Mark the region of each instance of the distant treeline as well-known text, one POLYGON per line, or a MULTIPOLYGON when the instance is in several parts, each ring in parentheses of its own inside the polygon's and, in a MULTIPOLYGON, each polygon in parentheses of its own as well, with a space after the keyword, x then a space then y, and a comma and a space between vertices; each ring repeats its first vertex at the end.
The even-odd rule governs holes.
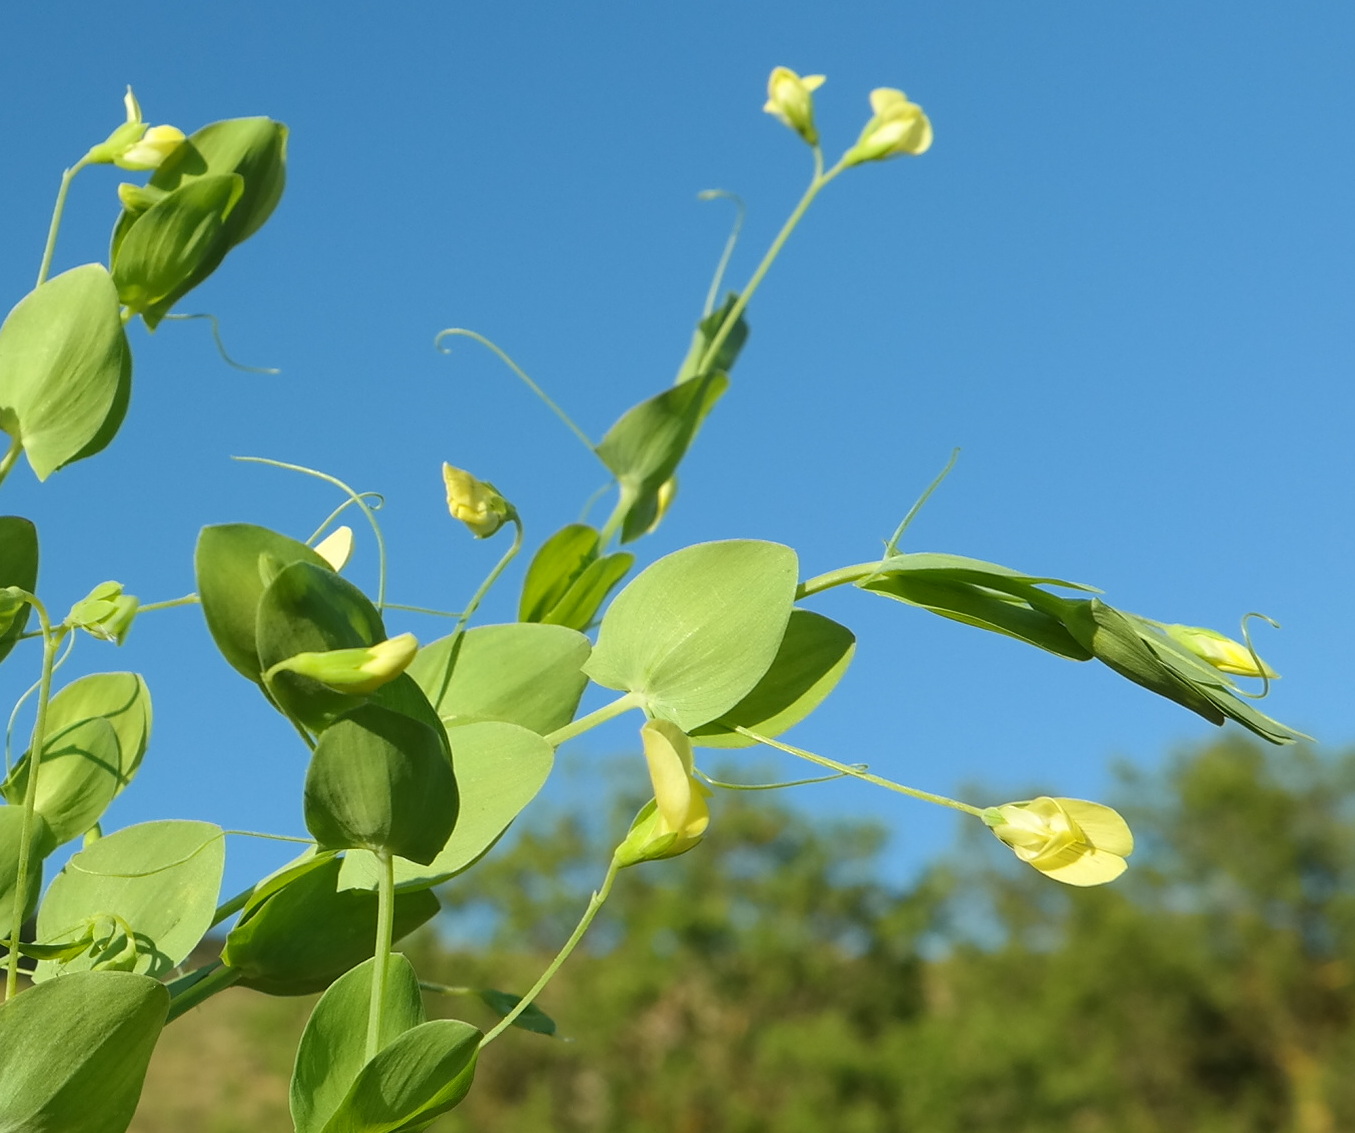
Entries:
MULTIPOLYGON (((575 956, 541 1000, 564 1040, 514 1031, 488 1051, 468 1100, 433 1130, 496 1133, 1343 1133, 1355 1127, 1355 752, 1337 757, 1228 740, 1176 758, 1157 776, 1125 775, 1118 803, 1139 841, 1128 875, 1105 889, 1069 890, 1024 867, 981 830, 907 889, 892 886, 877 867, 886 832, 868 823, 820 823, 768 796, 723 791, 707 842, 682 858, 625 872, 588 952, 575 956)), ((285 1129, 287 1064, 309 1004, 232 991, 174 1024, 166 1034, 135 1126, 140 1133, 285 1129)), ((494 943, 471 954, 445 952, 430 935, 405 945, 447 985, 525 990, 572 927, 608 853, 581 819, 564 816, 552 828, 536 828, 443 892, 451 918, 492 916, 494 943)), ((477 999, 430 997, 430 1009, 488 1024, 493 1018, 477 999)))

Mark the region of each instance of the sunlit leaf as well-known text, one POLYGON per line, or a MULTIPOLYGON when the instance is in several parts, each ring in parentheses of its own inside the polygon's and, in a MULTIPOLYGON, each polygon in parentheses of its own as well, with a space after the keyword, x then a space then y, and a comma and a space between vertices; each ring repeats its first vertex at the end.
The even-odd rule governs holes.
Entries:
MULTIPOLYGON (((15 586, 31 593, 36 589, 39 557, 37 531, 31 520, 16 516, 0 516, 0 588, 15 586)), ((0 661, 7 657, 26 627, 31 609, 25 605, 0 632, 0 661)))

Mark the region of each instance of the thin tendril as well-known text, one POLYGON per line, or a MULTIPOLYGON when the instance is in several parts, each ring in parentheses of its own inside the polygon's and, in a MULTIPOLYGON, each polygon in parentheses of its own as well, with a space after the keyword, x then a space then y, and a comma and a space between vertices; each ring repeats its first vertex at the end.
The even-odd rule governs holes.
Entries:
POLYGON ((315 839, 244 830, 228 829, 222 832, 226 835, 230 835, 297 843, 309 845, 315 845, 315 839))
POLYGON ((1267 675, 1266 666, 1261 660, 1253 644, 1248 623, 1249 619, 1257 618, 1266 622, 1273 628, 1277 629, 1281 628, 1278 622, 1266 615, 1256 612, 1250 612, 1241 619, 1241 630, 1244 642, 1263 684, 1262 690, 1258 693, 1250 693, 1237 688, 1239 695, 1256 700, 1264 699, 1269 694, 1272 678, 1267 675))
POLYGON ((450 348, 442 346, 443 339, 450 336, 468 337, 489 349, 499 357, 566 426, 588 450, 591 455, 596 455, 594 444, 557 403, 553 400, 499 346, 484 336, 465 328, 449 328, 440 332, 435 338, 435 347, 444 354, 451 354, 450 348))
POLYGON ((332 484, 347 494, 351 500, 365 515, 374 533, 378 550, 378 584, 376 606, 378 610, 383 609, 387 572, 387 563, 385 543, 379 524, 375 518, 374 511, 366 502, 364 496, 374 493, 358 493, 342 481, 328 474, 307 467, 260 457, 238 456, 231 458, 241 462, 257 463, 302 473, 332 484))
MULTIPOLYGON (((728 790, 755 791, 781 789, 834 781, 849 776, 851 772, 843 771, 825 776, 782 782, 759 784, 750 784, 734 783, 718 780, 697 768, 694 773, 710 786, 728 790)), ((850 764, 852 771, 867 771, 868 764, 850 764)))
MULTIPOLYGON (((326 532, 329 526, 349 507, 354 505, 354 499, 350 498, 335 508, 317 528, 305 542, 309 546, 318 541, 326 532)), ((381 510, 385 503, 385 498, 381 493, 370 491, 357 494, 364 499, 370 499, 373 511, 381 510)))
POLYGON ((249 373, 273 376, 280 374, 281 370, 277 368, 252 366, 235 361, 226 350, 220 331, 219 319, 214 315, 209 313, 188 314, 166 314, 162 321, 206 319, 210 322, 213 338, 219 354, 223 361, 232 368, 249 373))
POLYGON ((699 200, 727 199, 734 203, 736 210, 736 217, 726 242, 711 283, 703 307, 703 318, 709 316, 713 311, 728 266, 746 218, 746 207, 741 197, 735 193, 724 190, 705 190, 697 194, 699 200))
POLYGON ((910 509, 886 545, 884 559, 897 555, 897 547, 903 535, 932 495, 940 486, 954 468, 961 450, 957 446, 952 452, 945 466, 924 491, 910 509))
MULTIPOLYGON (((9 716, 6 730, 4 758, 7 776, 13 771, 12 750, 12 739, 17 717, 25 701, 41 688, 41 679, 27 689, 17 700, 9 716)), ((59 671, 69 657, 75 645, 76 634, 69 634, 64 645, 64 651, 56 661, 53 667, 53 673, 59 671)), ((42 636, 40 630, 36 636, 42 636)))

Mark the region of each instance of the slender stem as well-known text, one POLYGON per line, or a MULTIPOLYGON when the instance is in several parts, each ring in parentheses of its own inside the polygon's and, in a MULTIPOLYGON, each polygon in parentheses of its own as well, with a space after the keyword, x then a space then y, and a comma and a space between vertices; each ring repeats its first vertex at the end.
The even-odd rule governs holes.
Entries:
POLYGON ((911 797, 945 806, 981 818, 984 810, 943 796, 905 786, 861 770, 859 766, 846 764, 785 744, 737 725, 735 731, 763 744, 797 756, 846 776, 854 777, 911 797))
POLYGON ((387 602, 384 607, 385 609, 419 613, 440 617, 457 618, 463 616, 461 611, 447 611, 424 607, 411 605, 387 602))
POLYGON ((594 456, 596 448, 591 440, 573 421, 558 404, 551 399, 526 373, 516 362, 491 340, 471 330, 457 327, 443 330, 435 337, 435 347, 444 354, 450 353, 450 349, 442 346, 442 339, 451 336, 461 336, 469 338, 483 345, 497 355, 567 427, 594 456))
POLYGON ((45 607, 31 594, 28 599, 37 613, 42 627, 44 648, 33 737, 30 747, 17 864, 17 872, 13 903, 14 918, 9 943, 9 952, 4 999, 12 998, 17 992, 20 933, 28 898, 28 875, 31 858, 37 788, 45 738, 52 679, 58 647, 66 627, 52 628, 45 607))
POLYGON ((797 587, 796 601, 838 586, 851 584, 874 574, 880 565, 880 560, 852 565, 816 576, 802 583, 797 587))
POLYGON ((215 927, 245 907, 255 892, 257 886, 252 885, 217 907, 210 927, 215 927))
POLYGON ((635 493, 624 484, 620 485, 618 498, 612 512, 600 532, 598 541, 599 555, 608 554, 611 542, 617 531, 621 527, 635 500, 635 493))
POLYGON ((702 375, 718 355, 719 350, 735 327, 740 316, 788 239, 818 194, 842 170, 840 164, 826 174, 822 171, 822 154, 814 147, 815 173, 807 190, 781 229, 747 283, 716 334, 707 347, 695 371, 696 376, 702 375))
POLYGON ((184 976, 170 984, 171 999, 166 1023, 171 1022, 212 996, 235 984, 245 974, 238 969, 225 966, 218 960, 184 976))
POLYGON ((176 599, 162 601, 138 606, 137 615, 143 614, 147 612, 184 606, 194 604, 200 604, 200 597, 195 593, 176 599))
POLYGON ((374 961, 371 983, 371 995, 365 1053, 366 1060, 370 1062, 380 1051, 383 1012, 389 962, 393 941, 394 887, 394 856, 388 849, 374 851, 381 869, 378 891, 378 914, 374 961))
POLYGON ((723 190, 709 190, 698 195, 704 200, 725 199, 732 201, 736 209, 736 216, 709 288, 703 308, 703 317, 710 315, 716 304, 723 279, 746 218, 746 207, 743 201, 737 194, 723 190))
POLYGON ((635 707, 640 705, 642 698, 640 694, 631 692, 545 736, 546 741, 556 748, 566 741, 635 707))
POLYGON ((9 447, 3 458, 0 458, 0 484, 3 482, 17 461, 23 450, 21 438, 17 435, 11 438, 9 447))
POLYGON ((454 632, 459 632, 474 613, 480 603, 504 570, 521 549, 524 536, 523 525, 515 513, 511 520, 515 528, 515 536, 511 545, 474 594, 458 619, 454 632))
POLYGON ((932 481, 905 516, 886 545, 885 556, 887 558, 897 554, 897 547, 904 534, 922 508, 952 470, 958 458, 960 451, 958 447, 953 449, 948 461, 942 470, 932 481))
POLYGON ((56 199, 37 280, 36 286, 40 286, 47 280, 54 254, 58 234, 70 185, 74 177, 87 164, 83 158, 78 163, 63 172, 60 186, 56 199))
POLYGON ((481 1040, 479 1046, 481 1050, 495 1039, 515 1021, 532 1003, 536 997, 543 990, 579 943, 609 895, 618 872, 621 867, 616 858, 612 859, 600 889, 592 894, 587 908, 571 936, 534 985, 519 1001, 517 1005, 492 1029, 481 1040))

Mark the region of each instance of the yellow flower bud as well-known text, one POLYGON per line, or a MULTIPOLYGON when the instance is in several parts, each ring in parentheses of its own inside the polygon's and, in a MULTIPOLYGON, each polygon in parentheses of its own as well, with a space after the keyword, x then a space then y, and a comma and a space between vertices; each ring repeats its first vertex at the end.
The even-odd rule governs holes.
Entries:
POLYGON ((819 140, 813 118, 813 105, 812 92, 824 83, 825 75, 809 75, 802 77, 786 67, 775 67, 771 73, 768 83, 768 99, 763 109, 794 130, 811 146, 817 146, 819 140))
POLYGON ((66 626, 83 629, 98 639, 122 645, 139 608, 139 601, 136 597, 124 594, 122 584, 110 580, 94 588, 86 597, 73 606, 65 621, 66 626))
POLYGON ((486 538, 494 534, 515 515, 514 509, 491 483, 479 480, 468 472, 443 463, 443 474, 449 512, 453 518, 465 524, 477 538, 486 538))
POLYGON ((1125 858, 1133 852, 1133 836, 1123 818, 1113 808, 1082 800, 1041 796, 1033 800, 1011 803, 990 809, 982 816, 994 834, 1014 851, 1019 858, 1054 879, 1070 885, 1087 886, 1107 883, 1120 875, 1126 868, 1125 858))
POLYGON ((1168 637, 1194 655, 1222 672, 1234 675, 1275 679, 1279 676, 1245 645, 1207 628, 1178 625, 1163 625, 1162 629, 1168 637))
POLYGON ((367 647, 300 653, 273 666, 265 675, 265 681, 277 672, 287 671, 311 678, 339 692, 361 695, 371 693, 398 677, 414 659, 418 649, 418 642, 412 634, 406 633, 367 647))
POLYGON ((125 149, 113 159, 113 163, 121 168, 134 171, 152 170, 158 168, 163 161, 185 141, 185 134, 175 126, 159 125, 148 128, 138 141, 125 149))
POLYGON ((701 839, 709 823, 709 788, 695 778, 692 744, 687 735, 673 723, 663 720, 649 720, 640 730, 655 799, 642 810, 615 856, 622 866, 677 856, 694 847, 701 839))
POLYGON ((933 135, 931 124, 921 107, 909 101, 902 91, 890 88, 879 88, 871 92, 870 101, 875 115, 866 125, 856 144, 844 155, 843 165, 850 166, 868 161, 883 160, 902 154, 921 155, 931 146, 933 135))
POLYGON ((336 572, 342 570, 351 556, 354 543, 353 534, 350 527, 343 525, 338 527, 313 548, 336 572))

